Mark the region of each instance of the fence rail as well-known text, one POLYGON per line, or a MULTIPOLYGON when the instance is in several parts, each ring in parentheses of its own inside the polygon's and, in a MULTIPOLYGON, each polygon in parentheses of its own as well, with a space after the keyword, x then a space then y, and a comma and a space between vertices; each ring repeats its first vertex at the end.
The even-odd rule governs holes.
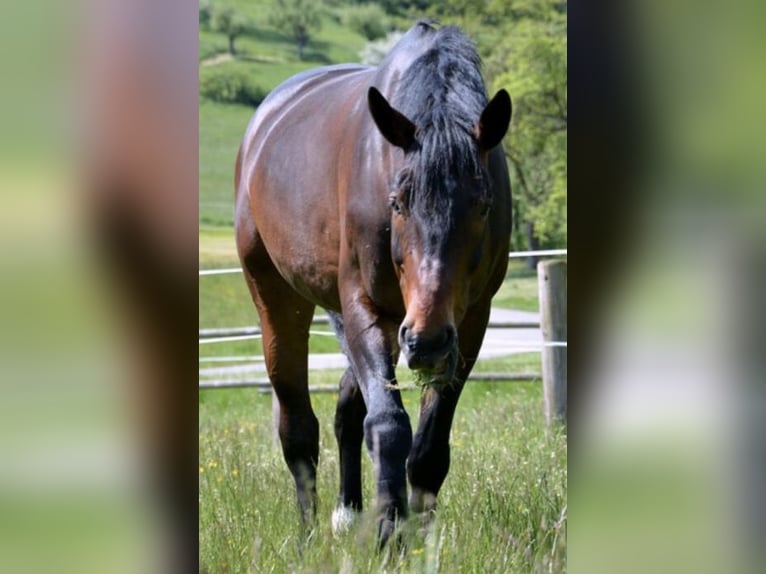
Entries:
MULTIPOLYGON (((220 380, 216 379, 207 379, 199 383, 199 388, 204 389, 239 388, 256 388, 270 390, 271 386, 268 378, 260 378, 256 379, 230 380, 224 379, 220 380)), ((524 382, 541 380, 541 373, 474 373, 469 376, 467 382, 524 382)), ((310 387, 310 390, 338 392, 338 385, 318 385, 310 387)), ((396 387, 402 390, 411 390, 420 388, 413 384, 401 384, 396 387)))
MULTIPOLYGON (((208 328, 199 330, 199 338, 203 340, 229 337, 250 336, 261 335, 261 328, 257 326, 244 326, 246 327, 224 328, 208 328)), ((488 328, 519 329, 538 329, 542 326, 539 321, 497 321, 488 323, 488 328)), ((328 317, 319 315, 312 322, 313 325, 323 325, 329 323, 328 317)), ((326 334, 333 335, 331 331, 326 332, 314 331, 313 334, 326 334)))

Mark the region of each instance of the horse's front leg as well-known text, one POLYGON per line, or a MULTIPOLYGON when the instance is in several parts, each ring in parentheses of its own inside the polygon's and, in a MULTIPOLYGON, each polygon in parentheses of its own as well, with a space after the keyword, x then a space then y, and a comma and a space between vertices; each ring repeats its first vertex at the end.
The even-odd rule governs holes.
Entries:
POLYGON ((394 530, 396 521, 405 518, 407 514, 407 484, 405 464, 412 442, 412 432, 409 418, 403 407, 400 393, 396 386, 394 366, 398 351, 396 344, 397 323, 377 316, 373 303, 365 296, 358 293, 344 300, 344 322, 349 358, 362 392, 367 411, 364 421, 364 439, 376 471, 377 489, 376 504, 379 514, 379 540, 381 547, 387 542, 394 530))
POLYGON ((428 521, 435 509, 437 496, 449 470, 450 464, 450 451, 449 440, 454 414, 462 388, 477 358, 489 317, 489 303, 478 309, 470 309, 458 330, 458 341, 461 357, 452 383, 426 387, 421 396, 419 424, 407 462, 407 470, 411 488, 411 493, 409 501, 410 510, 421 515, 428 521))

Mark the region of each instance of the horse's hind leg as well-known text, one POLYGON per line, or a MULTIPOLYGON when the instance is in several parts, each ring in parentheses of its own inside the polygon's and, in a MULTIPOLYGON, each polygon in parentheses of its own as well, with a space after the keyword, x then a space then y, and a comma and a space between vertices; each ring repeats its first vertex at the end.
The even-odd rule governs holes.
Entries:
POLYGON ((318 462, 319 440, 319 426, 311 406, 308 388, 308 345, 309 329, 315 306, 296 293, 280 275, 270 259, 257 235, 244 254, 241 248, 244 274, 253 299, 259 312, 265 360, 268 374, 280 406, 278 430, 285 460, 295 480, 298 501, 304 525, 313 522, 316 511, 316 469, 318 462))
MULTIPOLYGON (((351 368, 347 368, 341 379, 335 418, 335 433, 339 449, 340 461, 340 486, 337 506, 333 513, 332 520, 333 531, 337 533, 346 529, 353 520, 355 513, 361 511, 363 506, 361 472, 361 449, 363 441, 363 423, 366 412, 366 407, 356 379, 351 368)), ((345 353, 346 346, 341 317, 333 312, 327 312, 345 353)))
POLYGON ((340 391, 335 418, 335 433, 339 448, 340 462, 340 485, 337 509, 333 511, 332 522, 333 531, 338 532, 346 529, 354 517, 354 513, 362 510, 361 451, 363 440, 363 423, 366 413, 366 409, 361 392, 351 369, 345 371, 340 382, 340 391))

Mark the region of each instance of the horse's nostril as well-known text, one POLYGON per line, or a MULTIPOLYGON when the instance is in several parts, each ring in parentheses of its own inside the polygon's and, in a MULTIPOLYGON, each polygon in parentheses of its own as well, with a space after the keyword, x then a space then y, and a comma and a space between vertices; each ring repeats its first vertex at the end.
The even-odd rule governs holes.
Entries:
POLYGON ((402 324, 399 331, 399 342, 401 346, 409 350, 411 350, 415 347, 416 343, 416 338, 410 337, 410 329, 406 325, 402 324))
POLYGON ((449 351, 455 341, 456 333, 453 326, 449 326, 445 327, 427 337, 422 336, 411 329, 403 325, 400 329, 399 334, 399 340, 401 348, 408 356, 411 359, 415 358, 422 359, 438 357, 449 351))

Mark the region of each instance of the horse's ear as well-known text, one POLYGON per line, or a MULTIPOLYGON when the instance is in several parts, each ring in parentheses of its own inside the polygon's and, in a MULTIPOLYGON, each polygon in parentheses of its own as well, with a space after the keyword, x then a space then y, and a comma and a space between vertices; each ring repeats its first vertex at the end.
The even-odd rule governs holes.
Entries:
POLYGON ((370 112, 379 130, 386 140, 392 144, 405 150, 409 149, 415 140, 415 136, 416 126, 405 116, 391 106, 383 95, 374 87, 370 87, 368 91, 368 104, 370 112))
POLYGON ((512 105, 510 97, 506 90, 501 89, 486 106, 481 115, 478 123, 475 129, 475 134, 481 149, 487 151, 498 145, 502 140, 508 129, 512 113, 512 105))

